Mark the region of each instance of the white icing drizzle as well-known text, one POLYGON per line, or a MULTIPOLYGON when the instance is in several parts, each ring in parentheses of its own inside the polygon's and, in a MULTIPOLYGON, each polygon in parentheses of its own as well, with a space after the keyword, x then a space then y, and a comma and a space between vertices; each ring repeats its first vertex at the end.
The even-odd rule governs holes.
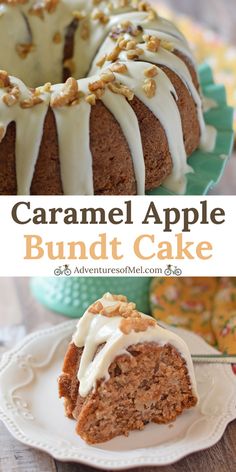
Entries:
POLYGON ((120 125, 124 135, 126 138, 132 157, 133 162, 134 172, 136 179, 137 191, 138 195, 145 195, 145 167, 144 158, 142 150, 142 144, 140 131, 138 121, 136 116, 132 108, 128 103, 124 97, 120 95, 117 96, 108 90, 105 94, 102 100, 105 106, 110 110, 117 121, 120 125))
MULTIPOLYGON (((7 70, 21 79, 10 78, 13 82, 18 84, 23 98, 28 98, 30 93, 22 82, 33 87, 45 82, 60 83, 52 87, 53 94, 61 90, 62 63, 66 29, 73 19, 72 12, 78 10, 90 14, 93 8, 92 1, 72 0, 61 0, 51 14, 43 10, 43 19, 29 13, 34 4, 34 0, 30 0, 26 3, 12 6, 8 4, 0 5, 3 14, 0 18, 0 67, 7 70), (34 44, 34 48, 23 60, 16 51, 16 44, 34 44), (63 39, 56 44, 52 39, 56 32, 63 39)), ((188 89, 196 105, 201 132, 203 146, 209 145, 209 131, 205 130, 201 99, 194 85, 189 71, 184 61, 161 46, 156 54, 148 51, 144 44, 139 45, 145 50, 140 62, 128 61, 123 51, 118 60, 127 62, 128 74, 116 74, 117 80, 129 87, 160 121, 166 134, 173 163, 173 171, 163 185, 174 192, 184 193, 186 186, 186 173, 193 171, 188 165, 184 145, 181 118, 176 102, 178 98, 174 87, 165 73, 158 68, 158 75, 155 79, 157 83, 157 93, 152 99, 148 98, 143 91, 144 70, 148 67, 147 62, 168 67, 178 75, 188 89)), ((95 65, 99 57, 113 49, 115 44, 109 36, 110 29, 125 20, 142 26, 145 34, 153 34, 164 40, 171 42, 174 48, 182 53, 194 64, 193 58, 186 40, 176 27, 169 21, 159 17, 153 20, 147 20, 147 13, 134 10, 130 5, 110 12, 109 1, 104 1, 99 4, 99 9, 109 15, 109 21, 105 24, 87 18, 79 22, 74 39, 74 55, 72 59, 75 67, 75 75, 78 79, 79 89, 87 93, 89 83, 99 79, 98 73, 104 72, 109 65, 107 61, 101 70, 95 65), (83 39, 81 34, 86 21, 91 32, 87 40, 83 39), (89 72, 89 79, 82 78, 89 72)), ((78 105, 53 109, 57 128, 62 185, 65 194, 90 195, 94 192, 93 186, 92 157, 90 147, 90 105, 82 100, 78 105)), ((17 194, 29 194, 34 171, 43 134, 43 126, 50 99, 49 94, 42 93, 43 103, 28 109, 22 109, 18 104, 9 108, 2 102, 1 98, 5 91, 0 88, 0 123, 6 128, 11 121, 16 121, 16 149, 17 194)), ((138 194, 145 194, 145 170, 142 144, 137 117, 129 103, 121 96, 107 90, 102 98, 103 103, 111 112, 119 124, 127 141, 132 156, 138 194)))
POLYGON ((217 132, 216 128, 210 125, 206 125, 205 127, 205 131, 202 135, 200 144, 200 148, 202 151, 209 152, 213 152, 214 149, 216 144, 217 132))
MULTIPOLYGON (((78 372, 78 379, 80 383, 79 392, 82 397, 87 396, 90 391, 95 388, 98 380, 103 378, 107 381, 109 378, 109 367, 116 357, 123 354, 130 355, 127 350, 128 347, 139 343, 156 343, 161 346, 169 344, 176 348, 186 363, 193 392, 197 397, 197 390, 192 359, 188 348, 184 341, 174 333, 157 325, 148 327, 146 331, 137 333, 133 330, 128 334, 124 334, 119 328, 122 316, 109 317, 91 314, 88 309, 78 323, 76 331, 73 337, 73 343, 78 347, 84 347, 78 372), (96 353, 98 347, 105 342, 105 344, 97 354, 96 353)), ((110 294, 106 294, 99 300, 105 308, 118 304, 110 294)), ((139 314, 144 318, 152 319, 153 318, 141 313, 139 314)))
POLYGON ((206 112, 214 108, 217 108, 218 106, 218 104, 214 99, 204 96, 202 98, 203 109, 205 113, 206 112))
MULTIPOLYGON (((42 138, 44 121, 48 108, 49 98, 50 98, 48 93, 42 93, 43 103, 31 108, 30 120, 27 109, 22 109, 18 103, 10 108, 1 101, 1 106, 4 107, 3 113, 1 115, 1 121, 5 129, 13 120, 16 124, 16 148, 15 146, 16 164, 17 194, 21 195, 26 195, 30 194, 30 190, 32 179, 33 179, 34 169, 38 156, 42 138)), ((22 100, 29 99, 31 95, 27 87, 18 79, 14 77, 10 77, 11 83, 19 87, 22 100)), ((4 93, 4 89, 0 89, 0 102, 4 93)))

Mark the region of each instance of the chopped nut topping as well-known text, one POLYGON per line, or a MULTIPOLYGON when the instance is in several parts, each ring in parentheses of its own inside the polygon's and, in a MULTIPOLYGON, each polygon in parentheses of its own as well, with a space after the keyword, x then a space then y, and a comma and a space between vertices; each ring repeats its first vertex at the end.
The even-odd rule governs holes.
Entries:
POLYGON ((101 310, 100 314, 104 316, 111 317, 116 316, 120 316, 119 307, 120 309, 120 302, 119 302, 116 304, 111 306, 105 307, 101 310))
POLYGON ((148 35, 144 35, 143 38, 146 43, 146 46, 149 51, 154 52, 158 52, 161 42, 161 40, 155 36, 148 35))
POLYGON ((130 35, 131 36, 136 37, 142 33, 143 31, 143 29, 141 25, 135 26, 137 25, 133 25, 130 21, 126 21, 124 22, 123 22, 119 25, 112 27, 109 37, 115 41, 116 40, 126 33, 130 35))
POLYGON ((106 53, 105 55, 104 55, 97 61, 96 66, 101 68, 105 64, 107 57, 106 53))
POLYGON ((20 95, 20 91, 18 87, 19 86, 14 86, 13 88, 9 90, 9 92, 3 95, 2 99, 5 105, 6 105, 9 107, 13 106, 14 105, 18 102, 20 95))
POLYGON ((54 107, 59 107, 63 106, 70 105, 76 100, 79 98, 79 93, 78 84, 76 80, 71 77, 67 79, 67 80, 63 86, 61 92, 57 95, 53 96, 51 99, 51 106, 54 107))
POLYGON ((113 93, 120 94, 126 97, 129 101, 133 100, 134 96, 134 92, 129 89, 128 87, 117 82, 113 82, 113 83, 108 84, 108 87, 113 93))
POLYGON ((72 75, 73 73, 74 75, 76 68, 75 61, 71 58, 67 59, 66 59, 63 64, 64 68, 68 69, 72 75))
POLYGON ((98 80, 92 83, 89 83, 88 87, 90 92, 94 92, 98 90, 99 89, 104 88, 104 83, 101 79, 99 80, 98 80))
POLYGON ((157 89, 156 83, 154 79, 146 79, 144 83, 143 87, 142 87, 145 93, 148 98, 153 98, 155 96, 156 92, 156 87, 157 89))
POLYGON ((60 44, 62 41, 62 36, 60 32, 56 32, 53 37, 53 42, 56 44, 60 44))
POLYGON ((42 3, 36 3, 32 5, 32 6, 28 11, 30 15, 33 15, 39 17, 42 21, 44 18, 44 9, 42 3))
POLYGON ((127 72, 128 69, 126 65, 127 64, 116 62, 110 66, 109 69, 113 72, 119 73, 123 73, 127 72))
POLYGON ((0 88, 4 88, 10 86, 10 79, 8 73, 4 70, 0 70, 0 88))
POLYGON ((51 84, 49 81, 47 84, 46 82, 42 88, 42 91, 48 93, 52 92, 51 91, 51 84))
POLYGON ((155 77, 158 73, 157 68, 156 66, 153 66, 149 68, 144 70, 144 74, 147 78, 151 78, 155 77))
POLYGON ((89 104, 93 106, 96 105, 96 100, 97 98, 95 94, 89 94, 85 99, 85 101, 89 104))
POLYGON ((114 301, 115 300, 123 302, 127 302, 128 301, 126 296, 122 295, 112 295, 114 301))
POLYGON ((117 45, 107 56, 107 60, 110 61, 114 62, 118 58, 121 51, 121 48, 117 45))
POLYGON ((56 10, 57 6, 58 6, 59 0, 44 0, 44 8, 47 12, 51 14, 52 13, 56 10))
POLYGON ((101 79, 106 85, 106 83, 110 83, 114 81, 115 79, 115 77, 113 73, 108 71, 109 72, 103 72, 105 73, 101 74, 101 79))
POLYGON ((21 43, 23 44, 17 44, 16 46, 16 50, 18 54, 22 59, 26 59, 29 53, 30 53, 35 50, 35 45, 27 43, 25 44, 21 43))
POLYGON ((128 44, 128 40, 126 38, 125 40, 123 36, 122 36, 118 39, 117 44, 117 45, 120 49, 121 50, 126 50, 127 44, 128 44))
POLYGON ((128 318, 122 319, 119 327, 123 334, 127 335, 131 333, 131 331, 135 331, 136 333, 141 332, 145 332, 149 327, 153 327, 157 325, 156 324, 155 320, 139 317, 132 317, 128 318))
POLYGON ((128 51, 127 54, 127 58, 130 60, 135 60, 139 58, 139 56, 141 56, 144 52, 144 50, 140 48, 136 48, 136 49, 128 51))
POLYGON ((93 314, 98 314, 103 310, 103 306, 101 302, 99 301, 95 303, 89 307, 88 311, 93 314))
POLYGON ((1 143, 5 135, 6 130, 5 127, 1 126, 0 127, 0 143, 1 143))
POLYGON ((31 108, 39 104, 43 103, 43 99, 36 95, 33 95, 31 98, 27 99, 24 100, 20 102, 20 107, 24 109, 29 108, 31 108))
POLYGON ((81 11, 76 11, 78 10, 74 11, 73 10, 72 14, 75 19, 79 21, 85 19, 86 17, 86 13, 81 11))
POLYGON ((95 8, 91 15, 92 20, 97 20, 102 24, 107 24, 109 21, 109 16, 106 15, 103 11, 96 9, 95 8))
POLYGON ((131 41, 127 41, 126 46, 126 50, 130 50, 135 49, 137 45, 137 41, 135 40, 129 40, 131 41))
POLYGON ((82 25, 80 34, 82 39, 85 40, 89 39, 90 35, 90 27, 89 22, 88 20, 84 20, 82 25))

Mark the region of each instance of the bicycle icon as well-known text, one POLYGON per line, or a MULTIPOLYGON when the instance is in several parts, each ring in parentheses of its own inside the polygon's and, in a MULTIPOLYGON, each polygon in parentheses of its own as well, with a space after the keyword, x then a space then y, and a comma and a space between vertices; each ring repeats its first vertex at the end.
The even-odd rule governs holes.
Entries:
POLYGON ((61 266, 55 269, 54 274, 55 276, 59 276, 64 275, 68 277, 69 276, 73 273, 72 272, 69 267, 68 265, 64 265, 66 266, 61 266))
POLYGON ((164 272, 165 275, 168 276, 174 275, 175 276, 181 276, 182 274, 182 270, 177 267, 178 266, 167 265, 167 267, 164 272))

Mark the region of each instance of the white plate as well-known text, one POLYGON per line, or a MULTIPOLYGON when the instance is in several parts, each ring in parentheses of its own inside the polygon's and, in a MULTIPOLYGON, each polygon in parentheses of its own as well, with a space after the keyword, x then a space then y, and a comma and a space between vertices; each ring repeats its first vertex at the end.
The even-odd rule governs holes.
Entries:
MULTIPOLYGON (((161 425, 149 424, 142 432, 132 432, 128 438, 119 437, 97 447, 89 446, 74 433, 75 421, 65 418, 62 401, 57 398, 57 378, 60 373, 63 358, 76 322, 72 321, 34 333, 26 338, 12 351, 4 355, 0 367, 0 417, 14 437, 28 445, 45 451, 57 459, 64 461, 74 461, 101 468, 117 470, 137 466, 170 464, 193 452, 207 448, 213 445, 221 438, 228 423, 236 418, 236 379, 231 370, 231 366, 223 365, 196 365, 195 369, 200 397, 200 405, 182 414, 173 425, 161 425)), ((188 344, 192 353, 211 353, 216 351, 195 335, 181 329, 174 329, 188 344)))

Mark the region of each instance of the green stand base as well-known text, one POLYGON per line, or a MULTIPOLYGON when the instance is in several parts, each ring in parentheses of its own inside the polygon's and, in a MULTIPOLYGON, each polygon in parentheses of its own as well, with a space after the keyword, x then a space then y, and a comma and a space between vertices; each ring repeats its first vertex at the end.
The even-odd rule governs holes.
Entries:
POLYGON ((78 318, 83 315, 88 306, 107 292, 126 295, 130 301, 134 301, 136 303, 138 310, 148 314, 150 312, 149 295, 149 290, 151 278, 139 277, 87 277, 73 277, 63 278, 46 277, 40 278, 39 277, 31 279, 31 288, 34 296, 44 305, 51 310, 72 318, 78 318))

